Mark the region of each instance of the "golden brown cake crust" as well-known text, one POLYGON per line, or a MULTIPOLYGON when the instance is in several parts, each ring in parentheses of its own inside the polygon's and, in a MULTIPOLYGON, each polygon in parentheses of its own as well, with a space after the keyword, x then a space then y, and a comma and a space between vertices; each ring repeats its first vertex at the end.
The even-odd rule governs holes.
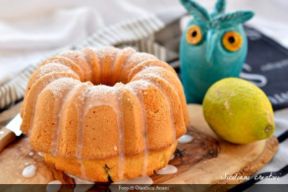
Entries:
POLYGON ((108 176, 114 180, 119 180, 149 174, 167 164, 171 154, 174 152, 178 138, 185 133, 188 122, 188 113, 182 86, 173 68, 150 54, 137 52, 131 48, 119 49, 112 47, 108 47, 100 49, 87 48, 81 51, 70 51, 63 54, 49 58, 43 62, 32 75, 27 88, 21 113, 23 120, 22 129, 24 133, 28 135, 33 148, 46 154, 46 161, 52 163, 58 169, 74 175, 96 181, 108 181, 108 176))
POLYGON ((105 159, 93 160, 86 160, 80 161, 76 159, 69 159, 58 157, 54 157, 49 154, 45 154, 44 157, 46 162, 52 165, 57 169, 62 170, 66 173, 78 176, 85 179, 99 182, 118 181, 122 180, 123 178, 128 179, 138 177, 144 175, 153 175, 154 171, 165 167, 176 149, 177 142, 161 150, 157 151, 150 151, 146 158, 147 158, 147 167, 143 170, 145 159, 143 152, 136 155, 126 156, 123 165, 124 174, 122 178, 119 178, 119 166, 118 168, 119 157, 114 157, 105 159))

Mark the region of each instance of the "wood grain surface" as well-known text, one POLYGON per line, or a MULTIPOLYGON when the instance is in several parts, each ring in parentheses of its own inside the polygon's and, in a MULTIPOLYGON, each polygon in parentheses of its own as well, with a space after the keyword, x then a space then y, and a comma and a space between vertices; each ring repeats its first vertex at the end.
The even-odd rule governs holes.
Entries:
MULTIPOLYGON (((201 106, 195 105, 189 105, 189 109, 191 124, 187 134, 193 135, 193 139, 190 143, 184 144, 178 144, 174 159, 170 161, 170 165, 175 165, 178 169, 177 173, 169 175, 160 175, 154 174, 152 177, 154 183, 179 184, 235 184, 243 182, 242 176, 250 176, 268 163, 277 151, 278 147, 278 143, 275 137, 246 145, 236 145, 228 143, 218 138, 211 130, 203 118, 201 106), (233 174, 235 179, 230 179, 233 174)), ((52 167, 50 167, 44 163, 42 157, 35 152, 31 155, 32 150, 26 138, 24 137, 9 145, 6 149, 0 153, 0 184, 10 184, 14 183, 23 184, 32 184, 30 183, 45 184, 56 179, 69 184, 73 183, 73 180, 61 172, 56 170, 52 167), (23 178, 22 171, 27 164, 35 164, 37 168, 36 175, 31 178, 23 178)))

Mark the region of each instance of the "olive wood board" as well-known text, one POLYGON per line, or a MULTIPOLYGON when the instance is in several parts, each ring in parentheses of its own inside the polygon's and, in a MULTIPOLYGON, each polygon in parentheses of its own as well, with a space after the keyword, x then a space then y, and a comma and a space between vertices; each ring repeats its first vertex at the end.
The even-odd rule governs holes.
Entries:
MULTIPOLYGON (((237 179, 233 180, 225 176, 250 176, 259 170, 272 159, 278 148, 278 142, 275 137, 245 145, 233 145, 218 138, 209 127, 205 121, 202 114, 202 107, 198 105, 189 105, 189 114, 191 121, 191 125, 188 129, 187 133, 192 135, 193 139, 190 143, 182 144, 178 144, 175 154, 175 158, 168 163, 174 165, 178 168, 178 173, 167 175, 159 175, 155 174, 151 177, 155 183, 176 184, 237 184, 243 182, 240 177, 236 177, 237 179)), ((51 181, 56 179, 68 184, 73 184, 73 179, 45 164, 40 156, 36 152, 30 153, 32 151, 26 137, 22 137, 7 147, 0 155, 0 184, 46 184, 51 181), (37 168, 36 175, 30 178, 23 178, 22 171, 27 164, 35 164, 37 168)))

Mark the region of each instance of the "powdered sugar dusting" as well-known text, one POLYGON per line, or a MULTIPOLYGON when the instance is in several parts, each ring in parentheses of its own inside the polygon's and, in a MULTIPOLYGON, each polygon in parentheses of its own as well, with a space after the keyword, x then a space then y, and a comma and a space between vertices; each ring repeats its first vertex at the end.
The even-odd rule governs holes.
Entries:
POLYGON ((139 79, 140 80, 133 81, 128 84, 125 85, 128 87, 128 88, 136 91, 141 89, 144 90, 149 89, 147 88, 151 87, 151 83, 150 82, 145 80, 139 79))
POLYGON ((158 65, 152 66, 154 65, 150 65, 144 68, 136 74, 135 75, 132 80, 135 79, 141 79, 141 77, 150 76, 152 76, 162 78, 167 81, 168 81, 167 76, 171 77, 175 76, 176 79, 178 79, 176 75, 176 72, 175 74, 168 70, 162 66, 158 65))
POLYGON ((87 104, 85 107, 84 112, 85 115, 91 108, 98 106, 102 106, 104 105, 112 107, 114 109, 115 113, 118 112, 115 108, 116 102, 115 98, 114 100, 113 98, 117 95, 115 95, 118 89, 119 90, 120 89, 122 85, 121 84, 117 84, 119 85, 112 87, 104 85, 99 85, 91 87, 90 86, 88 92, 86 92, 87 104))
POLYGON ((45 65, 44 65, 39 68, 39 75, 42 76, 52 72, 66 72, 73 73, 75 72, 68 67, 62 64, 58 63, 50 63, 45 65))
POLYGON ((123 67, 127 70, 129 70, 143 62, 148 60, 151 59, 157 59, 156 57, 150 54, 146 53, 143 53, 137 52, 133 54, 132 54, 127 61, 123 67))
POLYGON ((133 55, 131 58, 133 61, 135 65, 136 65, 144 61, 152 59, 157 59, 155 56, 147 53, 142 52, 138 52, 134 54, 133 55))
POLYGON ((57 97, 62 97, 65 92, 66 92, 67 88, 71 89, 75 84, 80 83, 80 81, 70 78, 64 77, 63 78, 57 79, 55 80, 51 83, 45 88, 46 90, 48 89, 57 97))

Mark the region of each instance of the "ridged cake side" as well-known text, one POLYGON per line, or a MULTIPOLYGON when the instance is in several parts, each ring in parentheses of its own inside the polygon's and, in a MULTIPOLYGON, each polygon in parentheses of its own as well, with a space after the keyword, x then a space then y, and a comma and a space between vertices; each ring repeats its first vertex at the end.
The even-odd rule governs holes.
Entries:
POLYGON ((80 177, 96 181, 120 180, 126 178, 130 178, 153 173, 153 171, 166 165, 175 149, 178 138, 185 133, 188 122, 188 112, 182 86, 173 68, 148 53, 139 53, 130 48, 120 49, 108 47, 96 50, 89 48, 79 51, 72 51, 45 60, 30 78, 21 114, 23 119, 22 129, 24 133, 28 135, 35 150, 45 153, 45 159, 56 166, 56 168, 80 177), (96 170, 97 174, 93 175, 91 170, 96 170))

